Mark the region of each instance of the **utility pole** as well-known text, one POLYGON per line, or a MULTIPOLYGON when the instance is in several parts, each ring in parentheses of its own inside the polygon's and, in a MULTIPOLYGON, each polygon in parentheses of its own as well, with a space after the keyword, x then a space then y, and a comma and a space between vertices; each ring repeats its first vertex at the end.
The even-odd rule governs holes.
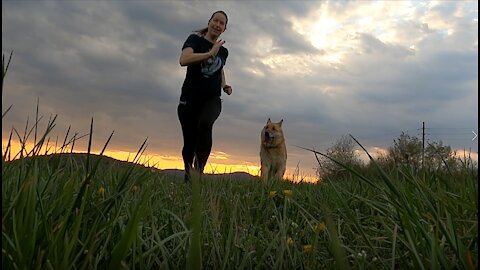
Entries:
POLYGON ((425 152, 425 122, 421 122, 423 123, 422 126, 422 169, 424 168, 425 152))

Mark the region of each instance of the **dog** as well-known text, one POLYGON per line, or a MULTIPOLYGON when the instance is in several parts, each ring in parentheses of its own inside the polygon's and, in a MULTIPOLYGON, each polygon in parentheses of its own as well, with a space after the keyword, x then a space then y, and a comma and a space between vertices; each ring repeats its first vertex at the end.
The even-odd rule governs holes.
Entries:
POLYGON ((285 139, 282 128, 283 119, 277 123, 272 122, 270 117, 261 132, 260 158, 261 164, 260 178, 265 180, 271 178, 283 179, 283 176, 286 170, 287 153, 286 148, 285 139))

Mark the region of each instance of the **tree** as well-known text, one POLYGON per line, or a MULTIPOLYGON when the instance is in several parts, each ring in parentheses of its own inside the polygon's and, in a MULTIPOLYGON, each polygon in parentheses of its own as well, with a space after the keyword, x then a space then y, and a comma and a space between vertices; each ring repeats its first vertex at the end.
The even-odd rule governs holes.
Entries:
POLYGON ((442 141, 438 141, 440 142, 435 142, 429 143, 425 150, 425 160, 424 164, 425 168, 432 170, 439 170, 444 169, 447 167, 453 168, 456 166, 457 160, 455 156, 456 153, 452 150, 450 146, 444 146, 442 141))
MULTIPOLYGON (((351 137, 345 135, 338 139, 333 146, 327 149, 326 155, 343 164, 351 168, 358 168, 363 166, 362 162, 358 154, 355 149, 355 143, 351 137)), ((317 169, 317 174, 319 179, 336 178, 341 178, 349 174, 347 171, 339 165, 327 158, 322 156, 318 156, 319 165, 317 169)))
POLYGON ((417 137, 411 136, 403 132, 402 132, 399 138, 394 139, 394 143, 393 147, 390 147, 388 151, 388 158, 393 160, 394 164, 398 166, 410 166, 417 170, 421 167, 422 157, 422 142, 417 137))
POLYGON ((383 165, 388 164, 393 164, 396 166, 409 166, 417 170, 421 168, 432 171, 443 171, 454 170, 460 167, 462 161, 456 157, 456 152, 452 150, 450 146, 444 145, 442 141, 434 141, 428 144, 424 150, 423 161, 422 158, 422 141, 416 137, 413 137, 403 132, 402 133, 399 138, 394 140, 394 146, 389 148, 387 156, 382 162, 383 165))

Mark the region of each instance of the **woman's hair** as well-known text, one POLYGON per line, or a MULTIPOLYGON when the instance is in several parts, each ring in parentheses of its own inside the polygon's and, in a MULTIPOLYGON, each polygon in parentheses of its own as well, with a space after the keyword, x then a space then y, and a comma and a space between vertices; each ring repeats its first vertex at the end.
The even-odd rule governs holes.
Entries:
MULTIPOLYGON (((220 13, 224 15, 226 19, 226 22, 225 26, 227 25, 228 21, 228 17, 226 13, 224 11, 220 10, 219 11, 215 11, 211 16, 211 17, 208 22, 210 22, 213 18, 216 15, 214 14, 220 13)), ((199 34, 203 36, 204 35, 208 32, 208 27, 207 27, 192 31, 199 34)))

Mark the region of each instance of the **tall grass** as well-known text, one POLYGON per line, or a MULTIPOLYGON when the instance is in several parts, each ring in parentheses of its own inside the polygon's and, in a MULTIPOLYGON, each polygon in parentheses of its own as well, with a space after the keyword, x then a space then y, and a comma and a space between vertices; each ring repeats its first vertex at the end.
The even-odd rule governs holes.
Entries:
MULTIPOLYGON (((477 179, 466 169, 462 178, 450 178, 433 174, 427 176, 417 175, 407 169, 391 171, 378 170, 368 179, 352 171, 351 178, 340 181, 330 179, 320 184, 295 184, 286 181, 224 178, 195 178, 192 185, 185 185, 181 178, 165 175, 160 171, 133 164, 109 163, 99 155, 86 154, 81 159, 67 153, 62 155, 31 155, 27 158, 2 162, 2 268, 7 269, 195 269, 322 269, 326 268, 349 269, 476 269, 478 252, 477 235, 477 179)), ((144 143, 138 152, 142 152, 144 143)))

